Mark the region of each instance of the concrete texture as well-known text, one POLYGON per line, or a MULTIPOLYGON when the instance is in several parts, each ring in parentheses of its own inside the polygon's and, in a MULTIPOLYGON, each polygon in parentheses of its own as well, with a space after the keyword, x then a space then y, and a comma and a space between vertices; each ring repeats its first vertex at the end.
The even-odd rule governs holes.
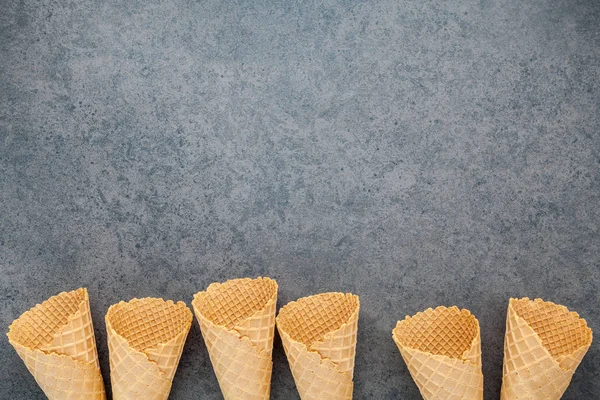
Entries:
MULTIPOLYGON (((509 296, 540 297, 565 304, 585 317, 596 332, 600 332, 600 7, 597 0, 363 1, 218 1, 152 0, 123 2, 0 0, 0 332, 29 307, 60 291, 85 286, 89 289, 104 377, 110 384, 104 315, 110 304, 137 296, 155 296, 188 301, 211 282, 236 277, 266 275, 279 280, 280 303, 323 291, 350 291, 360 295, 362 304, 355 378, 355 399, 418 399, 418 393, 390 336, 396 320, 431 306, 453 304, 473 310, 482 327, 486 400, 499 398, 505 313, 509 296)), ((172 399, 220 399, 220 392, 195 322, 172 389, 172 399)), ((0 349, 0 398, 18 400, 44 398, 17 355, 3 336, 0 349)), ((594 343, 563 399, 600 398, 600 348, 594 343)), ((275 348, 272 399, 294 399, 298 396, 279 341, 275 348)))

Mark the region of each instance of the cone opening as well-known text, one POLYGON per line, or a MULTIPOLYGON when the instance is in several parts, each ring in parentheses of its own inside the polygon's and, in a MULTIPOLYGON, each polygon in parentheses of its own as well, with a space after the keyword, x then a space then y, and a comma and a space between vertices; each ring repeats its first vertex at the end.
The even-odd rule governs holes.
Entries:
POLYGON ((168 342, 187 330, 191 322, 192 314, 183 302, 175 303, 161 299, 146 298, 144 299, 134 299, 127 303, 122 302, 112 306, 109 310, 106 317, 108 325, 119 335, 126 339, 129 345, 136 350, 141 352, 158 344, 168 342))
POLYGON ((52 342, 55 334, 65 325, 69 322, 70 317, 79 311, 81 303, 87 299, 87 291, 83 287, 70 292, 64 292, 50 298, 42 303, 37 305, 24 313, 10 326, 8 335, 10 340, 32 349, 38 349, 43 348, 52 342))
POLYGON ((590 345, 592 336, 591 331, 588 327, 586 321, 574 312, 570 312, 566 307, 539 299, 531 300, 527 298, 520 299, 511 299, 510 303, 517 315, 525 320, 539 336, 544 346, 552 356, 556 358, 560 356, 570 354, 583 346, 590 345))
POLYGON ((259 278, 255 279, 243 278, 210 285, 206 291, 197 293, 194 298, 193 305, 196 311, 214 324, 219 326, 223 326, 228 329, 232 329, 241 322, 252 316, 258 311, 264 309, 269 301, 275 298, 277 293, 277 285, 276 281, 269 278, 259 278))
POLYGON ((344 323, 348 322, 353 313, 357 312, 359 307, 359 301, 358 296, 350 294, 336 293, 326 293, 303 298, 288 304, 281 309, 277 318, 277 324, 280 329, 288 334, 291 339, 304 344, 309 347, 316 342, 322 341, 327 333, 338 330, 344 323))
POLYGON ((471 348, 473 341, 479 334, 479 325, 477 319, 467 310, 460 310, 456 307, 439 307, 434 310, 430 309, 399 321, 393 333, 396 340, 402 346, 416 349, 427 353, 461 359, 464 353, 471 348))

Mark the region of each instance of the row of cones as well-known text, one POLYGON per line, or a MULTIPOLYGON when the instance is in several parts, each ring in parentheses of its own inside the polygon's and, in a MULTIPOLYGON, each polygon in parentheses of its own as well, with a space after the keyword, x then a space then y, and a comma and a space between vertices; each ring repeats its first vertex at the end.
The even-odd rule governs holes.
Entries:
MULTIPOLYGON (((354 363, 360 302, 356 294, 326 293, 299 299, 284 306, 275 318, 278 284, 270 278, 244 279, 211 284, 206 291, 195 294, 192 304, 220 386, 225 399, 269 399, 274 329, 277 326, 301 399, 352 399, 354 363)), ((10 325, 8 338, 49 399, 106 399, 106 394, 100 372, 87 291, 83 288, 55 296, 26 312, 10 325)), ((577 314, 555 303, 525 299, 510 299, 508 309, 502 399, 559 399, 567 387, 575 370, 591 344, 592 332, 577 314)), ((185 303, 146 298, 117 303, 110 307, 106 316, 113 395, 114 399, 167 399, 193 317, 185 303)), ((437 307, 399 321, 393 332, 393 337, 424 399, 483 399, 483 382, 479 322, 469 311, 451 307, 437 307)))
MULTIPOLYGON (((274 280, 267 278, 249 279, 245 278, 210 285, 207 290, 196 294, 192 302, 214 369, 225 399, 269 399, 274 331, 278 285, 274 280)), ((7 337, 49 399, 80 399, 105 400, 106 394, 100 371, 87 290, 81 289, 57 295, 27 311, 11 324, 7 337)), ((183 302, 174 303, 153 297, 118 303, 110 307, 105 317, 108 341, 113 399, 167 400, 193 317, 191 311, 183 302)), ((358 296, 340 293, 326 293, 292 302, 280 310, 277 323, 301 397, 305 399, 339 398, 351 400, 353 388, 353 374, 359 306, 358 296)))

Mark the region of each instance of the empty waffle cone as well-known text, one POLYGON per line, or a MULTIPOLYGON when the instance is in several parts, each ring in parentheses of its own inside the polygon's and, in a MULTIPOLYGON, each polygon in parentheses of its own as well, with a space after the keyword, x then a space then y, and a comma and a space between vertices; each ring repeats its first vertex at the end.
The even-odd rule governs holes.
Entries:
POLYGON ((325 293, 299 299, 289 303, 282 308, 277 317, 277 325, 293 376, 301 399, 306 400, 326 399, 331 400, 351 400, 353 392, 353 375, 359 313, 360 305, 358 296, 352 294, 334 293, 325 293))
POLYGON ((577 313, 569 311, 566 307, 539 299, 531 300, 527 298, 518 299, 510 298, 508 307, 504 351, 503 380, 501 395, 502 400, 538 399, 551 400, 560 399, 570 382, 573 374, 592 343, 592 332, 585 321, 577 313))
POLYGON ((23 314, 12 323, 7 334, 9 341, 23 360, 43 391, 50 400, 68 400, 81 399, 104 400, 106 396, 102 377, 100 372, 87 290, 81 288, 74 291, 61 293, 37 305, 23 314))
POLYGON ((106 316, 106 323, 110 361, 111 378, 113 397, 116 400, 126 399, 161 400, 167 399, 170 392, 172 383, 193 318, 191 311, 183 302, 164 301, 158 298, 142 298, 120 303, 110 306, 106 316))
POLYGON ((467 310, 460 310, 455 306, 449 308, 440 306, 435 309, 429 309, 398 322, 393 332, 393 337, 408 368, 424 399, 429 400, 455 400, 462 399, 483 400, 483 379, 481 359, 480 328, 477 319, 467 310))
POLYGON ((216 375, 225 400, 260 400, 269 398, 272 368, 272 351, 278 286, 274 279, 260 277, 256 279, 245 278, 231 280, 224 283, 213 283, 206 290, 195 295, 192 304, 216 375))

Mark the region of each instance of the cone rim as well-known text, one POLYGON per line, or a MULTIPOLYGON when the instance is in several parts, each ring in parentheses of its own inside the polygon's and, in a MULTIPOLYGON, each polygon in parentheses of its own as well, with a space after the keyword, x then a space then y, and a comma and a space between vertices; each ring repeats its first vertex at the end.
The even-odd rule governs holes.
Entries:
MULTIPOLYGON (((325 292, 299 298, 299 299, 289 302, 280 309, 276 317, 276 324, 281 336, 284 334, 292 341, 300 344, 305 347, 307 351, 319 353, 311 348, 315 343, 322 343, 324 339, 343 329, 348 325, 349 321, 353 320, 355 315, 357 316, 360 310, 360 297, 357 295, 352 293, 334 292, 325 292), (294 339, 289 332, 285 330, 280 322, 282 319, 281 315, 286 313, 286 309, 289 309, 309 300, 318 297, 330 296, 328 295, 341 295, 344 297, 349 297, 356 298, 356 306, 345 321, 339 326, 332 330, 324 334, 322 339, 311 343, 307 343, 294 339)), ((326 358, 321 357, 322 359, 326 358)))
MULTIPOLYGON (((151 297, 137 298, 137 297, 127 301, 122 300, 119 302, 114 304, 109 307, 105 316, 106 329, 111 331, 115 335, 123 339, 131 349, 147 357, 145 350, 155 347, 158 345, 170 343, 178 341, 183 335, 187 336, 193 320, 193 316, 188 306, 182 301, 164 300, 163 298, 155 297, 151 297), (185 316, 185 320, 181 330, 175 335, 167 340, 158 342, 151 346, 149 346, 140 351, 131 345, 129 339, 121 334, 112 326, 111 317, 111 313, 119 307, 136 303, 150 301, 158 300, 162 301, 161 307, 168 306, 174 306, 179 308, 185 316)), ((154 362, 149 359, 147 361, 154 362)), ((108 338, 110 341, 110 334, 108 338)))
POLYGON ((538 297, 531 299, 528 297, 515 298, 511 297, 509 300, 509 306, 518 301, 523 301, 523 302, 527 301, 535 303, 542 303, 553 306, 561 310, 565 311, 572 317, 580 320, 583 322, 583 326, 591 331, 591 329, 588 325, 586 319, 581 316, 578 312, 571 310, 566 306, 548 300, 544 300, 538 297))
POLYGON ((223 282, 213 282, 204 290, 202 290, 194 294, 191 304, 197 318, 200 319, 214 327, 220 328, 228 332, 234 331, 241 335, 235 327, 229 328, 223 323, 217 323, 203 313, 201 308, 197 304, 201 295, 208 294, 226 285, 230 285, 239 282, 244 282, 263 281, 274 284, 274 292, 260 308, 256 310, 241 321, 238 321, 237 325, 244 321, 250 319, 276 301, 279 287, 276 280, 269 277, 260 276, 256 278, 251 278, 247 277, 230 279, 223 282))
MULTIPOLYGON (((550 358, 556 362, 556 358, 547 348, 544 342, 538 333, 530 324, 526 319, 522 317, 519 313, 513 306, 515 302, 520 302, 541 303, 552 306, 568 314, 572 318, 578 320, 578 322, 582 323, 581 328, 586 332, 586 342, 565 354, 573 354, 579 351, 583 348, 589 348, 593 340, 593 332, 587 323, 586 319, 580 316, 580 314, 575 311, 569 310, 566 306, 539 298, 530 299, 529 297, 515 298, 511 297, 509 300, 508 309, 513 311, 516 317, 524 321, 525 324, 531 328, 540 344, 548 354, 550 358)), ((508 330, 505 334, 508 334, 508 330)))
MULTIPOLYGON (((22 323, 23 319, 26 315, 34 314, 39 311, 44 309, 50 303, 60 297, 81 291, 82 299, 76 304, 79 306, 84 302, 89 302, 89 295, 86 287, 80 287, 73 290, 61 292, 48 298, 40 303, 38 303, 21 314, 9 325, 8 331, 6 334, 11 345, 18 344, 18 345, 31 350, 38 350, 45 354, 51 354, 55 352, 51 351, 45 351, 38 348, 29 347, 22 343, 14 337, 15 335, 14 330, 22 323)), ((69 324, 72 320, 74 320, 79 312, 79 310, 77 310, 70 314, 65 322, 56 328, 52 333, 53 335, 64 326, 69 324)))
POLYGON ((392 337, 394 341, 400 349, 409 349, 413 351, 433 357, 443 357, 449 359, 460 361, 464 364, 476 365, 471 361, 464 358, 464 354, 468 352, 478 340, 481 336, 479 321, 476 317, 470 310, 453 305, 454 306, 438 306, 434 308, 430 307, 425 310, 416 313, 412 315, 406 315, 404 319, 398 320, 395 327, 392 331, 392 337), (398 338, 398 332, 401 325, 413 319, 421 316, 428 312, 436 312, 439 311, 457 311, 468 316, 472 316, 475 323, 476 329, 475 333, 467 348, 461 353, 460 357, 453 357, 448 355, 435 353, 427 351, 411 346, 406 345, 398 338))

